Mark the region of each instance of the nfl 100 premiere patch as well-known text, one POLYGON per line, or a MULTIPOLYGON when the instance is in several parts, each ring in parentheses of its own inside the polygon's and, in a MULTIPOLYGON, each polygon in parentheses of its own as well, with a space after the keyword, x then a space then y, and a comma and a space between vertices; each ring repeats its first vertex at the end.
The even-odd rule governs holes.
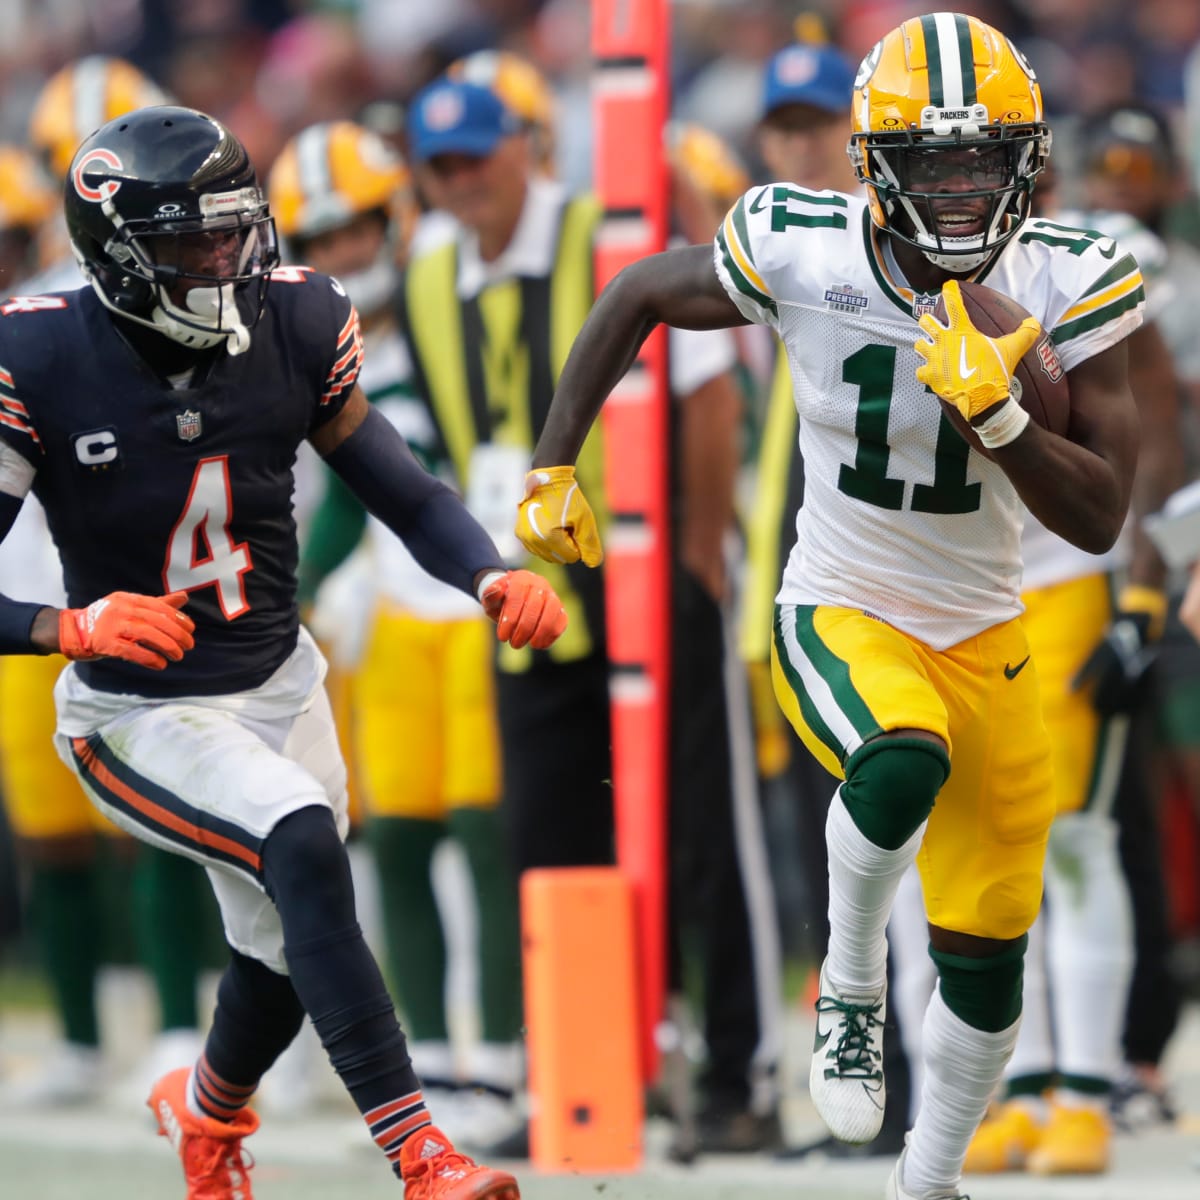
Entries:
POLYGON ((833 311, 851 314, 861 313, 866 310, 869 305, 869 297, 860 289, 854 287, 848 283, 831 285, 825 289, 824 298, 826 308, 833 311))

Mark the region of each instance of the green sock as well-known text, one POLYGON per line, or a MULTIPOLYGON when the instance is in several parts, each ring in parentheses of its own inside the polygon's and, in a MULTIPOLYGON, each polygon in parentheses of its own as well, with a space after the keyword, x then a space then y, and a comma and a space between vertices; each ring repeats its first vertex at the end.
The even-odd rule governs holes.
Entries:
POLYGON ((133 878, 134 920, 140 960, 153 979, 160 1006, 161 1029, 195 1029, 198 1025, 197 980, 201 964, 200 931, 208 915, 205 903, 209 890, 202 867, 190 860, 149 845, 139 845, 133 878))
POLYGON ((448 1041, 445 1010, 446 945, 431 879, 431 860, 438 841, 446 834, 445 825, 440 821, 388 817, 371 819, 367 827, 367 836, 375 854, 379 878, 389 974, 405 1016, 406 1032, 411 1040, 448 1041))
POLYGON ((99 921, 93 923, 93 937, 98 924, 98 959, 101 964, 134 965, 139 962, 132 918, 134 862, 138 846, 116 836, 97 837, 96 874, 97 898, 95 912, 99 913, 99 921))
POLYGON ((481 1004, 481 1031, 483 1041, 505 1043, 519 1038, 522 1024, 521 964, 518 895, 507 851, 507 843, 499 811, 474 808, 455 808, 449 815, 450 831, 463 847, 469 864, 478 902, 479 962, 481 1004))
POLYGON ((30 916, 39 951, 56 999, 66 1039, 72 1043, 93 1047, 99 1044, 95 988, 98 960, 96 932, 96 881, 94 864, 61 866, 35 865, 31 872, 30 916))

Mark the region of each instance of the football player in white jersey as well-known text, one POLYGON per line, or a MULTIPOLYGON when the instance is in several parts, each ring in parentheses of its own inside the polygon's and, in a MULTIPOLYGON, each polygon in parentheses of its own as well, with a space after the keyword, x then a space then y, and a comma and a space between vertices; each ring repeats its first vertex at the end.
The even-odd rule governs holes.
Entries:
POLYGON ((805 191, 785 182, 753 189, 729 212, 712 255, 694 246, 631 265, 606 289, 577 338, 533 459, 517 529, 526 546, 549 558, 598 562, 601 549, 571 466, 592 420, 656 322, 706 329, 757 321, 777 329, 790 355, 807 489, 776 605, 773 662, 777 696, 798 733, 841 783, 826 826, 830 865, 830 943, 821 978, 811 1089, 818 1110, 836 1137, 864 1143, 878 1132, 884 1104, 879 1035, 885 1006, 885 926, 900 877, 917 860, 940 982, 925 1016, 922 1108, 886 1189, 891 1200, 945 1200, 959 1196, 963 1155, 1017 1039, 1025 935, 1039 908, 1046 841, 1055 806, 1050 743, 1042 719, 1037 674, 1020 621, 1022 503, 1048 528, 1083 550, 1101 554, 1115 542, 1127 514, 1137 454, 1138 421, 1127 377, 1125 337, 1142 321, 1141 271, 1114 240, 1029 218, 1030 197, 1051 141, 1034 72, 1007 38, 971 16, 937 12, 907 21, 878 42, 859 68, 852 105, 850 150, 867 197, 805 191), (1047 374, 1068 379, 1072 415, 1064 437, 1033 423, 1011 394, 1014 365, 1036 344, 1047 374), (957 287, 961 278, 981 281, 1015 299, 1032 314, 1015 332, 992 340, 972 327, 957 287), (986 453, 971 448, 946 416, 945 405, 970 423, 986 453), (946 301, 946 325, 931 315, 940 294, 946 301))

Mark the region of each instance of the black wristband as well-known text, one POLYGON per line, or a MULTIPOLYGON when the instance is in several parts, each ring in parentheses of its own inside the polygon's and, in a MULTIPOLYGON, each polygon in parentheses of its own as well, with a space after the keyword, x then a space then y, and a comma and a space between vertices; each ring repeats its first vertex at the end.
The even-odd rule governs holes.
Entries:
POLYGON ((32 643, 32 628, 36 617, 48 605, 15 601, 0 594, 0 655, 25 655, 46 653, 32 643))

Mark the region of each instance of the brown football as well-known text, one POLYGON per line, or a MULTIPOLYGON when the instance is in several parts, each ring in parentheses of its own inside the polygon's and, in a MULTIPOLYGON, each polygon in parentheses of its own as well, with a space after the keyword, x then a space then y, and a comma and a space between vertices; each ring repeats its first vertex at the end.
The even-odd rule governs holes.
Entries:
MULTIPOLYGON (((1014 396, 1035 422, 1052 433, 1065 434, 1069 423, 1070 406, 1068 385, 1065 371, 1049 333, 1044 332, 1019 363, 1014 374, 1014 396)), ((1016 329, 1029 314, 1022 306, 1001 292, 980 283, 960 282, 960 289, 967 312, 976 329, 990 337, 1002 336, 1016 329)), ((953 404, 942 401, 942 405, 956 428, 975 450, 988 455, 975 433, 953 404)), ((939 297, 934 316, 943 323, 947 322, 944 301, 939 297)))

